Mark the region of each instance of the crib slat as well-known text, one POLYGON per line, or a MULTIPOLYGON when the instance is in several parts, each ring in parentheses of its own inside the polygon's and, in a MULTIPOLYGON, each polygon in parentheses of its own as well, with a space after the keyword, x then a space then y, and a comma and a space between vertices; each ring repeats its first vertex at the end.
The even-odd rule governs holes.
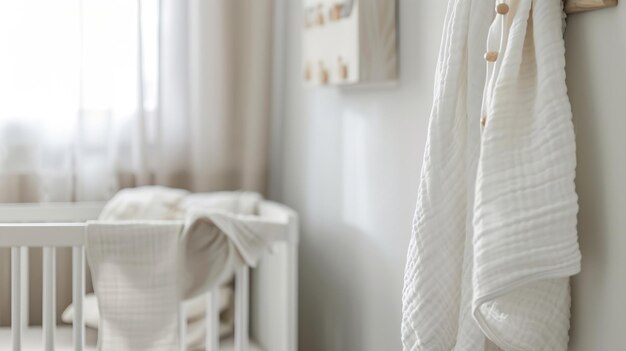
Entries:
POLYGON ((56 304, 55 269, 55 247, 44 247, 43 250, 43 328, 44 351, 53 351, 54 348, 56 317, 56 304))
POLYGON ((11 250, 11 299, 12 303, 11 312, 12 346, 12 351, 20 351, 22 347, 22 338, 23 334, 21 318, 22 317, 21 310, 21 297, 22 299, 21 290, 21 247, 13 247, 11 250))
POLYGON ((178 325, 179 323, 179 350, 182 351, 186 351, 186 340, 187 324, 187 320, 185 307, 183 302, 179 302, 179 310, 178 314, 179 318, 178 325))
POLYGON ((73 264, 72 273, 73 295, 74 316, 73 327, 74 351, 83 351, 85 342, 85 333, 84 312, 83 308, 85 291, 85 285, 84 281, 85 273, 85 260, 84 247, 80 246, 72 247, 72 266, 73 264))
POLYGON ((237 270, 235 284, 235 351, 248 351, 249 343, 249 335, 248 331, 249 323, 249 268, 245 266, 237 270))
POLYGON ((29 247, 21 247, 21 277, 20 281, 21 287, 21 319, 23 331, 27 329, 29 324, 29 247))
POLYGON ((206 342, 205 349, 208 351, 219 351, 219 337, 220 339, 219 330, 220 325, 219 322, 219 289, 215 288, 210 292, 206 294, 206 302, 205 325, 206 329, 205 344, 206 342))

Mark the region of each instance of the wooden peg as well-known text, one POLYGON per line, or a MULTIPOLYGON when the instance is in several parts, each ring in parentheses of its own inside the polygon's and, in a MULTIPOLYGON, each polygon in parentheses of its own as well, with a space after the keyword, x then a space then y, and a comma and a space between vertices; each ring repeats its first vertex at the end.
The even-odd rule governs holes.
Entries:
POLYGON ((336 4, 332 6, 330 12, 330 16, 329 16, 331 21, 338 21, 341 19, 342 15, 343 5, 339 4, 336 4))
POLYGON ((565 11, 569 14, 599 9, 617 6, 619 0, 565 0, 565 11))
POLYGON ((480 122, 483 128, 484 127, 485 127, 487 120, 487 116, 485 115, 484 114, 481 118, 480 122))
POLYGON ((324 67, 322 63, 320 61, 319 65, 320 77, 320 82, 323 86, 324 85, 328 84, 329 79, 329 75, 328 70, 324 67))
POLYGON ((323 26, 325 21, 324 19, 324 15, 322 10, 322 6, 320 5, 318 5, 317 11, 316 24, 319 26, 323 26))
POLYGON ((344 62, 341 57, 338 58, 339 72, 339 77, 343 80, 344 80, 348 79, 348 67, 347 63, 344 62))

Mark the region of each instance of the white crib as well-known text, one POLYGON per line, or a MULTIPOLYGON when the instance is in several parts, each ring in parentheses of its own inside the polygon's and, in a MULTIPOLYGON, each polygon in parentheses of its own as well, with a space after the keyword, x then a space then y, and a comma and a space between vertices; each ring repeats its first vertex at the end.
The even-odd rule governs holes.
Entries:
MULTIPOLYGON (((83 300, 85 293, 85 258, 84 239, 85 221, 97 218, 104 204, 97 203, 82 203, 78 204, 44 204, 0 205, 0 247, 11 247, 11 328, 0 328, 0 350, 43 350, 47 351, 58 350, 94 350, 85 345, 86 332, 83 316, 83 300), (61 247, 72 247, 72 296, 75 313, 73 327, 56 326, 55 250, 61 247), (31 327, 28 320, 28 249, 32 247, 43 247, 42 327, 31 327)), ((207 310, 206 351, 224 350, 245 351, 295 351, 297 347, 297 259, 298 227, 296 214, 285 206, 264 200, 259 207, 257 215, 285 222, 288 226, 287 235, 275 245, 271 253, 263 257, 255 269, 242 268, 235 274, 235 325, 234 340, 220 343, 219 334, 217 292, 207 294, 207 310)), ((182 304, 179 310, 179 349, 185 351, 186 317, 182 304)))

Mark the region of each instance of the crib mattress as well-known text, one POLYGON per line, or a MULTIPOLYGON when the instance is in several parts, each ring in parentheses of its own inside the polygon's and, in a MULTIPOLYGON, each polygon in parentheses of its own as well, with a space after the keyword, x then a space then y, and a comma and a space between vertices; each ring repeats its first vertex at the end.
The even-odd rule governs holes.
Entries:
MULTIPOLYGON (((23 338, 22 351, 42 351, 42 332, 41 327, 31 327, 24 331, 23 338)), ((71 326, 60 326, 56 328, 56 340, 55 351, 73 351, 72 334, 72 330, 71 326)), ((10 328, 0 328, 0 351, 11 351, 11 332, 10 328)), ((97 331, 86 327, 86 344, 85 351, 96 351, 97 331)), ((234 343, 232 339, 222 341, 220 351, 234 351, 234 343)), ((263 351, 257 344, 251 341, 249 351, 263 351)))

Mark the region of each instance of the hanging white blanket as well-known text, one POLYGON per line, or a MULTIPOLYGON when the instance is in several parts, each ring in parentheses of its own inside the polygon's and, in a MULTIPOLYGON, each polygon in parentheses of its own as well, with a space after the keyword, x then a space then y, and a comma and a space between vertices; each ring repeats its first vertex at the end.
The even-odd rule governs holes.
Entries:
POLYGON ((567 350, 570 302, 568 277, 580 271, 580 256, 576 233, 577 196, 575 192, 575 139, 565 81, 561 0, 509 0, 497 14, 493 7, 505 1, 467 0, 449 0, 436 77, 434 100, 415 216, 404 279, 402 333, 404 350, 463 350, 552 351, 567 350))
POLYGON ((90 223, 87 230, 86 247, 100 314, 98 334, 98 350, 106 351, 121 350, 136 350, 169 351, 176 349, 177 341, 179 292, 178 287, 178 250, 179 240, 182 229, 182 223, 177 223, 143 221, 131 223, 90 223))

